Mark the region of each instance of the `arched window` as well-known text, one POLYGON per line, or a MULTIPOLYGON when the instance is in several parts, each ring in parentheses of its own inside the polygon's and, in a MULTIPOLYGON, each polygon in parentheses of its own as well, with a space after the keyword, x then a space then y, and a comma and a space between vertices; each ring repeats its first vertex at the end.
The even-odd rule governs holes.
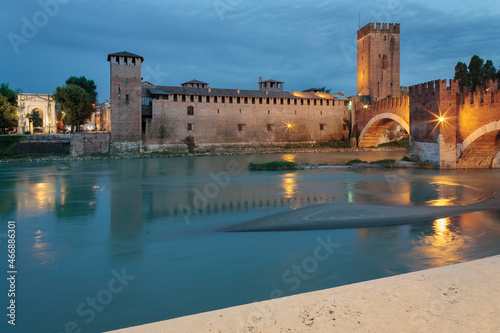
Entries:
POLYGON ((194 107, 192 106, 188 106, 187 109, 187 115, 194 115, 194 107))

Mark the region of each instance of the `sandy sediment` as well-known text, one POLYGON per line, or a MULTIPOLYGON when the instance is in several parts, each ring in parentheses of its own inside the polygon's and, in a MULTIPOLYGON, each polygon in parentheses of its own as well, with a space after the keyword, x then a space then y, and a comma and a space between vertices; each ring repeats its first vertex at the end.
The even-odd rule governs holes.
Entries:
POLYGON ((315 205, 275 214, 218 229, 219 231, 234 232, 263 231, 279 231, 325 229, 354 228, 364 228, 418 223, 479 211, 500 209, 500 195, 493 195, 481 201, 465 205, 449 206, 390 206, 368 205, 338 202, 315 205))
POLYGON ((155 332, 500 332, 500 255, 474 261, 416 272, 319 291, 183 317, 136 327, 113 331, 124 333, 155 332))

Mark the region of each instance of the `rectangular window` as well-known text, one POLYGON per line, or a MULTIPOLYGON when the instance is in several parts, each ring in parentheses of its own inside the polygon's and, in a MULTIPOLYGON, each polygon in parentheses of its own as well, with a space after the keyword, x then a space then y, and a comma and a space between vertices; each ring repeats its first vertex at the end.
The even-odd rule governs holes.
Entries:
POLYGON ((190 102, 194 102, 194 97, 192 94, 190 97, 190 102))
POLYGON ((311 100, 309 98, 307 101, 307 105, 310 105, 311 100))
POLYGON ((317 105, 317 101, 315 99, 314 101, 314 105, 316 106, 317 105))
POLYGON ((294 99, 294 105, 297 105, 297 99, 294 99))
POLYGON ((240 104, 241 100, 240 97, 237 97, 237 104, 240 104))
POLYGON ((216 96, 214 96, 214 103, 218 103, 218 97, 216 96))
POLYGON ((174 102, 177 102, 178 101, 178 97, 175 93, 174 95, 174 102))
POLYGON ((326 103, 327 106, 329 106, 329 100, 327 100, 326 103))
POLYGON ((233 97, 229 97, 229 103, 233 103, 233 97))
POLYGON ((281 102, 281 105, 285 104, 284 103, 284 99, 282 98, 280 102, 281 102))
POLYGON ((241 132, 243 131, 244 125, 245 124, 238 124, 238 131, 241 132))
POLYGON ((182 102, 186 102, 186 95, 182 95, 182 102))
POLYGON ((188 131, 192 131, 193 129, 193 124, 192 123, 188 123, 187 125, 187 129, 188 131))
POLYGON ((272 124, 267 124, 267 130, 268 132, 272 132, 272 124))
POLYGON ((268 97, 266 100, 266 104, 270 104, 270 100, 268 97))
POLYGON ((256 103, 256 99, 254 98, 252 98, 252 104, 255 104, 256 103))
POLYGON ((287 104, 290 105, 291 103, 291 99, 287 99, 287 104))
POLYGON ((263 104, 263 99, 261 98, 259 98, 259 104, 263 104))
POLYGON ((320 105, 323 106, 323 100, 320 100, 320 105))
POLYGON ((305 100, 301 99, 301 105, 304 105, 304 101, 305 100))
POLYGON ((142 100, 142 105, 145 106, 151 106, 152 104, 152 98, 148 97, 143 97, 142 100))
POLYGON ((169 100, 169 96, 167 95, 163 95, 162 98, 163 96, 163 100, 169 100))
POLYGON ((244 104, 248 104, 248 99, 246 96, 244 99, 244 104))
POLYGON ((187 115, 194 115, 194 107, 192 106, 188 106, 187 109, 187 115))
POLYGON ((277 100, 275 97, 273 100, 274 105, 275 104, 277 104, 277 100))
POLYGON ((320 131, 324 131, 325 124, 320 124, 320 131))
POLYGON ((206 96, 206 103, 210 103, 210 96, 206 96))
POLYGON ((202 103, 202 96, 198 96, 198 102, 201 103, 202 103))
POLYGON ((221 99, 221 103, 225 103, 225 96, 222 96, 221 99))

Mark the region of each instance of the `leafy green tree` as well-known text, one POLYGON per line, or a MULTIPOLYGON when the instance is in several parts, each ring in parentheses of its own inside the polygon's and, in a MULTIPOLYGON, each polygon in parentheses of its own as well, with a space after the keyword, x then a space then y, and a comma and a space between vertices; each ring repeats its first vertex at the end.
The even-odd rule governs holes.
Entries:
POLYGON ((97 88, 93 80, 89 80, 84 77, 76 77, 72 76, 66 80, 66 86, 61 87, 57 87, 54 96, 55 101, 59 104, 63 113, 63 123, 72 127, 72 132, 79 131, 80 125, 85 124, 96 110, 97 97, 98 95, 96 90, 97 88))
MULTIPOLYGON (((465 63, 459 61, 455 67, 455 75, 454 79, 459 80, 459 84, 461 88, 467 87, 471 89, 472 91, 476 91, 477 87, 483 86, 488 80, 500 80, 500 70, 498 72, 494 65, 492 60, 485 61, 475 54, 471 59, 468 68, 465 63)), ((499 82, 499 88, 500 86, 500 81, 499 82)))
POLYGON ((78 77, 72 76, 66 80, 66 85, 74 84, 79 86, 81 87, 89 94, 90 98, 92 104, 96 104, 98 95, 97 91, 97 87, 93 80, 89 80, 84 77, 86 76, 78 77))
POLYGON ((9 83, 1 83, 0 86, 0 94, 7 98, 9 103, 17 108, 17 104, 18 94, 20 92, 19 88, 18 90, 13 90, 9 88, 9 83))
POLYGON ((483 67, 482 72, 483 70, 483 76, 485 81, 489 80, 493 80, 497 79, 497 71, 493 64, 494 63, 490 60, 487 60, 483 67))
POLYGON ((470 81, 468 69, 466 64, 462 62, 458 62, 456 66, 455 67, 455 73, 454 80, 458 80, 460 88, 469 87, 470 85, 470 81))
POLYGON ((32 113, 28 114, 27 117, 32 124, 33 124, 33 128, 38 127, 42 127, 43 125, 43 120, 40 115, 39 111, 32 111, 32 113))
POLYGON ((330 93, 331 91, 331 89, 326 89, 326 87, 321 87, 323 88, 319 88, 319 91, 322 91, 324 93, 330 93))
POLYGON ((479 57, 480 56, 474 55, 471 59, 470 63, 469 64, 469 74, 472 91, 475 91, 477 87, 483 86, 484 82, 484 73, 483 68, 484 60, 479 57))
MULTIPOLYGON (((8 98, 0 94, 0 127, 5 134, 9 128, 16 127, 18 119, 17 118, 17 107, 10 103, 8 98)), ((17 104, 17 98, 16 101, 17 104)))

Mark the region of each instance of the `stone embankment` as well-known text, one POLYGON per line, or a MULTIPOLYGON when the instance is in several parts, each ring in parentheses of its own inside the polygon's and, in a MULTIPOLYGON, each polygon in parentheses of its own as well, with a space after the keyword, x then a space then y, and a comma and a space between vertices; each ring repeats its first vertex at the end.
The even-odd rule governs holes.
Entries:
POLYGON ((69 156, 54 155, 30 157, 25 157, 9 159, 0 159, 0 163, 37 162, 62 161, 102 160, 107 159, 127 159, 150 158, 167 158, 180 157, 213 156, 245 155, 254 154, 284 154, 307 153, 320 153, 343 152, 352 152, 401 151, 407 150, 403 148, 318 148, 279 148, 273 147, 269 148, 263 147, 261 148, 249 148, 223 151, 196 151, 191 153, 187 152, 171 152, 153 153, 131 154, 97 154, 91 155, 69 156))

